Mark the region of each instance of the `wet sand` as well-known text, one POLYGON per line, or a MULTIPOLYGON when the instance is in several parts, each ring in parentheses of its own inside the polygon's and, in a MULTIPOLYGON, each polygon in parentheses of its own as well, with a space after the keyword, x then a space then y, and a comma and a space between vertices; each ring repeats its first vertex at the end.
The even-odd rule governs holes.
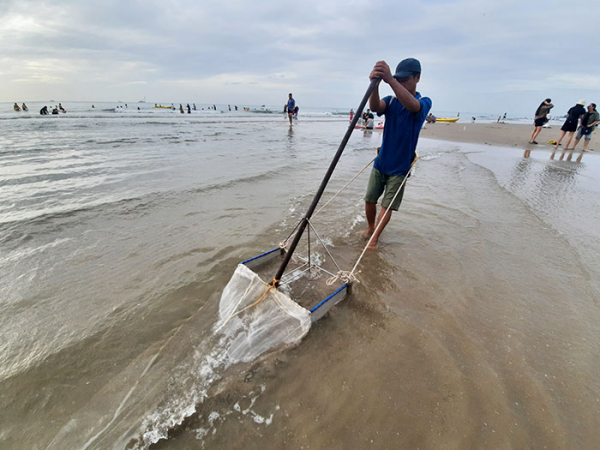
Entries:
MULTIPOLYGON (((477 143, 489 145, 523 148, 551 148, 549 140, 559 140, 561 123, 552 124, 550 128, 543 128, 537 140, 540 144, 536 145, 528 144, 529 138, 533 129, 533 125, 500 123, 485 124, 471 123, 440 123, 428 124, 421 132, 421 137, 457 142, 477 143)), ((593 136, 588 150, 593 150, 598 147, 597 136, 593 136)), ((581 140, 576 151, 580 151, 583 147, 581 140)), ((567 138, 566 136, 561 143, 566 144, 567 138)))

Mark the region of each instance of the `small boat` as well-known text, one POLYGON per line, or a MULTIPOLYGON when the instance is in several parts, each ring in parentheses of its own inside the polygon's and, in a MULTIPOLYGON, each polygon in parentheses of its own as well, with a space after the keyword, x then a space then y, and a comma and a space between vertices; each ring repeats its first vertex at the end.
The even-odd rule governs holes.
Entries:
POLYGON ((160 105, 162 106, 154 106, 153 109, 173 109, 173 107, 171 106, 164 106, 160 105))
POLYGON ((436 122, 456 122, 460 119, 458 117, 456 118, 436 118, 436 122))

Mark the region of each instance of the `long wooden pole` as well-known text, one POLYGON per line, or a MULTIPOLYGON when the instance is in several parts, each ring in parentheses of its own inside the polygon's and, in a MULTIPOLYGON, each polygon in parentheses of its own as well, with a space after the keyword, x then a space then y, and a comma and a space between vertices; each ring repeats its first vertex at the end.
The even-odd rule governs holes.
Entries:
POLYGON ((276 274, 271 283, 275 287, 279 282, 296 248, 321 197, 341 156, 349 139, 372 92, 380 79, 373 79, 370 84, 357 110, 333 159, 309 208, 301 222, 294 238, 276 274))

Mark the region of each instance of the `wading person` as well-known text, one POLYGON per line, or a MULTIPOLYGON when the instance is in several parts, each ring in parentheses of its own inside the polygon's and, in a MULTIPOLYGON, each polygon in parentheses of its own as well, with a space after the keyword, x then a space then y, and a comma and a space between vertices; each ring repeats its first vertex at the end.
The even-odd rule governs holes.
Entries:
POLYGON ((554 106, 551 102, 551 98, 546 98, 540 105, 537 109, 535 113, 534 122, 534 129, 530 138, 529 143, 532 144, 539 144, 535 140, 541 131, 544 124, 548 122, 547 116, 549 112, 554 106))
POLYGON ((365 200, 365 209, 368 225, 365 237, 373 236, 369 247, 376 248, 381 233, 391 218, 391 211, 397 211, 402 200, 404 189, 403 185, 392 205, 392 200, 398 191, 409 171, 416 154, 416 147, 420 131, 432 104, 429 98, 421 96, 416 90, 417 84, 420 80, 421 66, 418 60, 409 57, 399 63, 393 76, 388 64, 384 61, 376 62, 369 79, 380 79, 369 99, 370 109, 380 116, 385 114, 385 124, 381 147, 375 160, 368 184, 365 200), (379 93, 379 85, 381 81, 388 83, 395 95, 381 99, 379 93), (376 222, 378 200, 382 195, 381 210, 376 222))
POLYGON ((289 96, 287 104, 287 112, 289 120, 290 125, 292 125, 292 120, 294 113, 295 105, 295 101, 293 98, 292 93, 289 93, 289 96))

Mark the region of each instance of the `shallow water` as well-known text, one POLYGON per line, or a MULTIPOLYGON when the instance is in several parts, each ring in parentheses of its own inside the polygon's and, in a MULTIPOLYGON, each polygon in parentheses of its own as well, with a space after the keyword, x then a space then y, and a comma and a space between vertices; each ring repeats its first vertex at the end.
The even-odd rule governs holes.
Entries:
MULTIPOLYGON (((536 149, 529 154, 513 149, 420 140, 420 159, 407 187, 404 202, 383 235, 379 251, 367 254, 352 296, 315 325, 299 346, 274 352, 248 364, 234 364, 222 356, 223 340, 214 334, 219 298, 238 262, 275 246, 290 233, 305 211, 347 127, 346 120, 307 116, 290 129, 283 117, 261 114, 182 117, 86 112, 79 115, 4 121, 0 155, 0 346, 0 442, 3 448, 107 448, 146 447, 157 440, 156 448, 257 448, 304 447, 363 448, 515 447, 590 448, 600 439, 595 420, 600 410, 599 355, 595 344, 600 336, 599 271, 600 158, 593 154, 563 155, 536 149)), ((362 251, 364 173, 314 221, 316 226, 346 269, 362 251)), ((331 183, 330 193, 338 189, 372 158, 381 135, 354 133, 331 183)))

